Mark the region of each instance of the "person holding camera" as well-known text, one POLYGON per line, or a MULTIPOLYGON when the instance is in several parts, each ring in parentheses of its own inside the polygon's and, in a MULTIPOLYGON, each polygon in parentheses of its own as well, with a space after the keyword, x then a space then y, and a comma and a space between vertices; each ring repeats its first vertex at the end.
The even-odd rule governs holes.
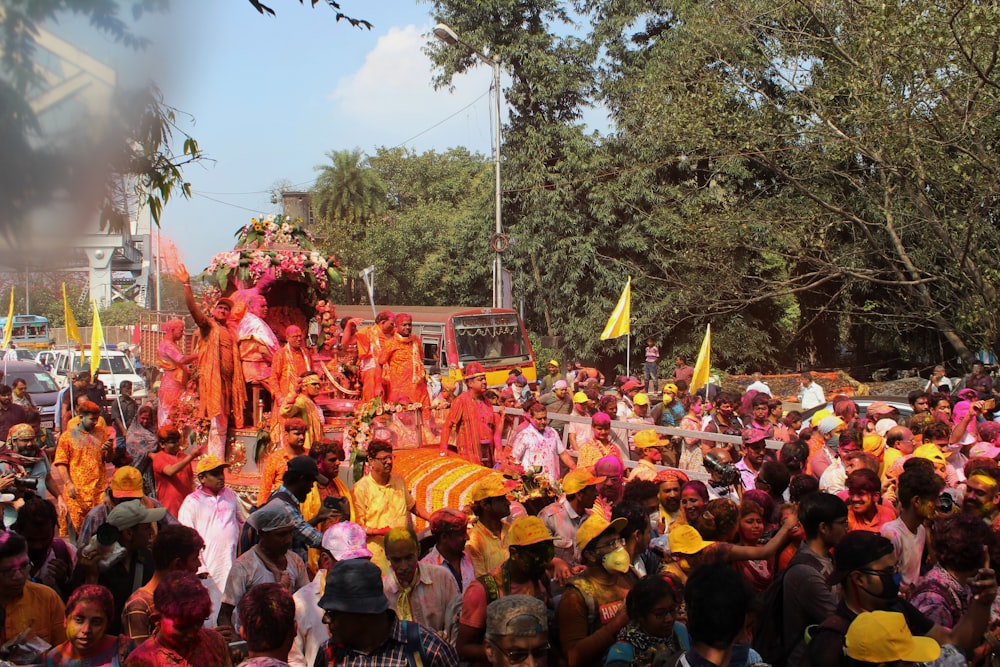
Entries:
POLYGON ((288 461, 286 470, 282 478, 283 482, 260 509, 274 503, 284 504, 293 518, 295 526, 295 535, 291 549, 306 563, 308 556, 308 548, 320 549, 322 542, 322 533, 316 528, 330 518, 338 506, 334 498, 334 503, 323 502, 313 517, 306 521, 299 506, 305 502, 320 476, 318 465, 314 459, 308 455, 302 455, 293 458, 288 461))

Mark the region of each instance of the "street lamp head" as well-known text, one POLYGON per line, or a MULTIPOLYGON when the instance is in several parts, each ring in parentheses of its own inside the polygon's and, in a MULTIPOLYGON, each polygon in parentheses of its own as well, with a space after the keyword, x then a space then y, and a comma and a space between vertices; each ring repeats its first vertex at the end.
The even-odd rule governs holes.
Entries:
POLYGON ((460 42, 460 41, 456 33, 447 25, 443 23, 438 23, 433 30, 433 33, 435 37, 449 45, 454 45, 460 42))

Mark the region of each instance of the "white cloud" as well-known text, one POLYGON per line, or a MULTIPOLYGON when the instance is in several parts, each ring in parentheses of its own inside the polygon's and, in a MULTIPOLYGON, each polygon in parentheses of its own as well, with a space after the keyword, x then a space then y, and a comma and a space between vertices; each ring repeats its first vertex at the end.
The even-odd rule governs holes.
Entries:
MULTIPOLYGON (((378 128, 381 142, 388 145, 404 141, 455 114, 489 90, 492 75, 488 67, 476 67, 454 79, 455 90, 451 94, 447 89, 434 90, 432 83, 433 72, 430 60, 423 52, 429 27, 423 29, 411 24, 401 28, 393 27, 379 39, 358 70, 340 79, 330 96, 338 121, 354 125, 360 136, 367 134, 364 130, 378 128)), ((484 96, 466 109, 414 143, 417 148, 463 145, 482 150, 489 150, 489 96, 484 96)))

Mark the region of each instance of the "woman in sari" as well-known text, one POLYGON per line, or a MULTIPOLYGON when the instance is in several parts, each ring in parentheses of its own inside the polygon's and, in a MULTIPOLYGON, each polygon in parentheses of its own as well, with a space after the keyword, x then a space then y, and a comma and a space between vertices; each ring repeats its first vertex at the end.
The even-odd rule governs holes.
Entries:
POLYGON ((131 459, 131 465, 142 473, 145 496, 155 498, 155 482, 153 474, 151 458, 153 453, 158 450, 158 440, 155 432, 156 420, 152 406, 145 405, 139 408, 137 415, 126 435, 126 448, 131 459))

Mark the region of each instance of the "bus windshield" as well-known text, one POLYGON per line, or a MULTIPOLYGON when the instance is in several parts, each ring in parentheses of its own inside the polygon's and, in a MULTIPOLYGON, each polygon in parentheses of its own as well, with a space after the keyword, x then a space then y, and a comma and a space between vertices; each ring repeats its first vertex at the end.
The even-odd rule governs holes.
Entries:
POLYGON ((454 328, 457 348, 460 362, 465 363, 472 361, 488 361, 496 363, 510 363, 514 364, 530 362, 529 348, 525 340, 516 314, 509 313, 458 316, 454 317, 454 328))

